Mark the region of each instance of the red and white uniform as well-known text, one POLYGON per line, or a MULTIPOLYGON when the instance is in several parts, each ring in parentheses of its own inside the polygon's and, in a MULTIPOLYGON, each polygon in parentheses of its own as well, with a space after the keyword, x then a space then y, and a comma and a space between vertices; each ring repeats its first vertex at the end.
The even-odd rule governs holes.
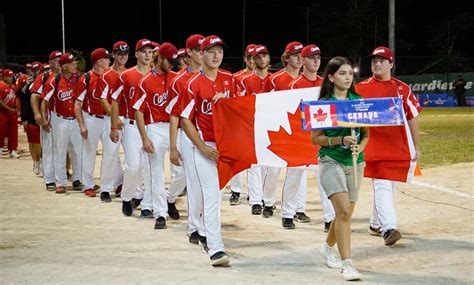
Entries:
MULTIPOLYGON (((223 93, 227 97, 235 97, 235 80, 232 74, 226 71, 219 69, 215 79, 211 80, 202 73, 197 73, 190 78, 187 84, 187 96, 183 100, 181 117, 194 121, 201 138, 210 147, 216 148, 213 126, 212 113, 213 97, 219 93, 223 93)), ((203 211, 205 230, 210 256, 219 251, 224 251, 224 246, 221 234, 221 217, 220 213, 221 197, 221 192, 219 189, 218 176, 216 162, 208 158, 198 149, 194 148, 194 159, 201 190, 203 203, 203 211)))
POLYGON ((243 69, 233 74, 234 77, 236 81, 236 84, 239 84, 241 82, 242 78, 250 74, 253 74, 253 72, 249 71, 246 70, 248 69, 243 69))
MULTIPOLYGON (((103 151, 101 166, 101 192, 111 192, 123 183, 123 170, 119 155, 120 142, 114 142, 109 138, 111 127, 111 118, 106 113, 104 116, 104 124, 102 137, 103 151)), ((96 94, 102 99, 107 99, 110 105, 112 102, 112 95, 113 91, 118 89, 120 85, 120 74, 116 72, 111 68, 108 68, 100 77, 96 87, 96 94)))
POLYGON ((40 97, 50 103, 53 146, 53 150, 56 185, 58 187, 67 185, 66 164, 66 155, 68 147, 72 148, 73 172, 73 181, 82 180, 82 138, 80 134, 79 127, 74 112, 74 100, 71 95, 75 87, 79 77, 74 73, 69 79, 61 75, 57 84, 55 74, 51 73, 44 87, 43 92, 40 97))
POLYGON ((304 88, 317 87, 321 86, 323 81, 323 78, 318 75, 317 76, 316 80, 311 80, 307 78, 304 74, 305 73, 301 73, 300 75, 290 82, 289 86, 289 89, 295 89, 304 88))
POLYGON ((397 127, 376 127, 370 128, 370 139, 364 150, 366 165, 364 173, 365 177, 373 178, 374 192, 374 197, 373 214, 371 220, 371 225, 375 228, 379 228, 383 233, 388 230, 397 228, 396 212, 394 207, 393 196, 396 185, 395 181, 400 181, 409 182, 413 174, 417 164, 411 160, 416 154, 415 148, 409 127, 407 121, 411 120, 418 116, 421 111, 421 106, 408 86, 401 81, 395 78, 385 81, 377 80, 374 76, 363 81, 356 85, 356 92, 366 98, 398 97, 402 99, 403 106, 405 125, 397 127))
POLYGON ((253 73, 251 73, 241 77, 240 83, 239 81, 238 84, 239 96, 254 95, 258 94, 264 87, 270 79, 272 74, 270 72, 265 78, 261 78, 257 75, 253 73))
POLYGON ((162 217, 166 218, 168 215, 168 210, 165 186, 164 167, 165 155, 169 148, 169 114, 165 111, 168 103, 168 90, 176 73, 170 72, 159 74, 153 69, 141 79, 135 94, 137 99, 133 106, 134 109, 139 111, 144 114, 145 128, 148 136, 155 147, 155 152, 152 154, 148 154, 148 159, 145 160, 150 170, 150 183, 152 192, 153 210, 155 219, 162 217))
POLYGON ((265 84, 260 91, 260 93, 269 92, 274 91, 287 90, 290 83, 295 78, 292 78, 290 74, 285 70, 287 69, 282 69, 271 75, 271 77, 265 83, 265 84))
MULTIPOLYGON (((134 113, 133 104, 136 100, 134 97, 139 82, 143 76, 135 66, 124 71, 119 77, 120 83, 117 89, 112 91, 112 99, 118 102, 120 110, 120 115, 124 117, 124 126, 122 142, 125 156, 123 182, 121 197, 122 200, 127 202, 134 198, 135 192, 141 184, 143 177, 144 154, 142 141, 134 119, 134 113)), ((145 195, 141 204, 141 210, 152 210, 152 198, 149 184, 147 179, 145 179, 145 195)))
MULTIPOLYGON (((43 179, 45 184, 55 183, 56 182, 54 170, 53 141, 52 138, 52 132, 46 132, 41 125, 40 128, 40 137, 42 152, 42 163, 43 179)), ((53 72, 44 72, 37 76, 30 87, 30 94, 36 93, 39 95, 41 95, 46 84, 46 81, 53 72)), ((49 107, 48 112, 48 118, 45 118, 49 121, 51 119, 49 115, 49 111, 52 107, 53 100, 52 100, 49 107)), ((39 103, 41 104, 42 99, 39 97, 39 103)))
MULTIPOLYGON (((6 109, 0 108, 0 149, 2 149, 4 145, 5 137, 8 137, 8 148, 9 152, 17 150, 18 144, 18 112, 9 113, 6 109)), ((3 103, 9 107, 17 109, 16 85, 12 84, 11 86, 6 84, 5 82, 0 82, 0 99, 3 103)))
MULTIPOLYGON (((194 161, 193 150, 194 145, 181 128, 181 124, 179 123, 176 141, 178 150, 181 154, 182 166, 176 166, 172 164, 171 168, 172 172, 173 182, 178 181, 183 172, 185 176, 185 184, 187 189, 188 215, 187 232, 189 236, 196 231, 202 236, 205 236, 205 232, 202 215, 203 211, 202 195, 198 179, 194 161), (175 169, 175 174, 173 177, 173 169, 175 169)), ((180 118, 181 110, 181 102, 187 95, 186 82, 195 74, 188 68, 180 71, 173 80, 168 92, 169 103, 166 111, 171 115, 180 118)), ((168 202, 174 202, 172 195, 170 190, 168 198, 168 202)))

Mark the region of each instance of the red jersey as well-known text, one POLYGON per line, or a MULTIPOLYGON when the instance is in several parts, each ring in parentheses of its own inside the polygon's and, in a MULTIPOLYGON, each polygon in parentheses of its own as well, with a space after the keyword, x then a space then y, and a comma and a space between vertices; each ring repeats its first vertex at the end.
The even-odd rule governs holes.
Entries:
POLYGON ((239 94, 239 96, 254 95, 260 93, 260 92, 267 83, 268 80, 270 80, 272 74, 268 73, 266 77, 263 79, 254 73, 251 73, 247 75, 242 77, 241 78, 240 82, 237 83, 239 94))
POLYGON ((247 71, 247 69, 243 69, 233 74, 234 77, 236 81, 236 84, 240 84, 239 83, 242 79, 243 77, 253 73, 252 71, 247 71))
POLYGON ((292 81, 290 83, 288 87, 290 89, 308 88, 313 87, 318 87, 322 85, 323 79, 323 78, 318 75, 317 76, 316 80, 311 80, 309 79, 302 73, 292 81))
MULTIPOLYGON (((16 88, 14 84, 10 85, 9 85, 4 82, 0 82, 0 100, 4 102, 7 106, 12 108, 16 108, 16 88)), ((2 108, 2 112, 8 112, 2 108)))
POLYGON ((71 95, 78 81, 78 74, 73 74, 70 78, 66 78, 61 75, 58 82, 56 87, 56 78, 55 74, 51 73, 44 87, 44 89, 40 97, 48 102, 53 101, 52 105, 50 104, 51 110, 64 117, 71 118, 75 118, 74 107, 74 100, 71 95))
POLYGON ((36 93, 41 94, 43 91, 46 81, 52 72, 50 71, 46 72, 44 72, 37 76, 33 82, 30 86, 30 92, 31 94, 36 93))
POLYGON ((134 95, 137 99, 133 106, 134 110, 138 110, 144 114, 144 120, 146 125, 161 122, 169 122, 169 115, 165 110, 169 102, 168 99, 168 91, 172 81, 176 74, 177 73, 171 71, 163 74, 159 74, 153 69, 141 79, 135 94, 134 95))
MULTIPOLYGON (((369 163, 366 165, 370 168, 370 161, 393 161, 410 160, 414 151, 414 147, 412 142, 411 135, 408 125, 393 127, 370 127, 370 139, 364 151, 365 155, 365 160, 369 163)), ((371 77, 361 82, 356 85, 356 92, 365 98, 398 97, 402 99, 404 112, 408 121, 418 116, 421 111, 421 107, 410 88, 406 84, 395 78, 385 81, 381 81, 371 77)))
POLYGON ((120 84, 117 90, 113 91, 112 95, 112 99, 118 102, 120 107, 120 114, 127 118, 134 120, 134 116, 135 110, 133 109, 133 105, 136 101, 135 95, 135 91, 137 87, 139 82, 143 76, 137 69, 136 66, 123 71, 120 77, 120 84))
POLYGON ((282 69, 275 73, 269 78, 260 92, 261 93, 269 92, 273 91, 288 90, 289 83, 295 79, 285 70, 287 69, 282 69))
POLYGON ((231 73, 227 71, 219 69, 215 80, 213 81, 206 77, 203 73, 199 72, 191 77, 186 84, 187 86, 187 96, 184 97, 182 103, 182 110, 181 117, 189 119, 195 122, 197 130, 201 132, 203 141, 215 142, 212 113, 213 97, 218 93, 223 93, 227 97, 234 97, 236 88, 235 85, 235 79, 231 73))
POLYGON ((89 72, 90 78, 88 85, 87 84, 85 75, 82 75, 77 83, 73 92, 72 97, 76 100, 83 102, 83 111, 88 113, 94 115, 102 116, 106 114, 101 105, 100 100, 100 93, 96 91, 97 83, 99 82, 101 74, 99 74, 93 70, 89 72))
POLYGON ((111 105, 112 101, 112 97, 113 91, 118 89, 120 85, 120 74, 115 71, 111 68, 108 68, 100 77, 100 79, 97 84, 96 91, 99 95, 98 96, 102 99, 107 99, 107 100, 111 105))
POLYGON ((187 95, 183 93, 187 92, 186 91, 186 82, 192 77, 194 73, 188 68, 187 68, 180 71, 174 78, 168 91, 168 97, 169 103, 166 109, 166 112, 174 116, 179 118, 181 113, 181 106, 183 98, 187 95))

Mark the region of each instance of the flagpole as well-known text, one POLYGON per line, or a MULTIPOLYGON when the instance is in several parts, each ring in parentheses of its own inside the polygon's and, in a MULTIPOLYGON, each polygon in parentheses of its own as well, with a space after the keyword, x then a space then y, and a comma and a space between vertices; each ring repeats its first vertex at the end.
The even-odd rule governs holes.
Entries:
MULTIPOLYGON (((352 158, 354 173, 354 179, 355 187, 357 190, 358 186, 358 181, 357 168, 357 164, 358 154, 356 154, 352 153, 352 158)), ((351 135, 352 137, 356 137, 356 135, 355 128, 351 128, 351 135)))

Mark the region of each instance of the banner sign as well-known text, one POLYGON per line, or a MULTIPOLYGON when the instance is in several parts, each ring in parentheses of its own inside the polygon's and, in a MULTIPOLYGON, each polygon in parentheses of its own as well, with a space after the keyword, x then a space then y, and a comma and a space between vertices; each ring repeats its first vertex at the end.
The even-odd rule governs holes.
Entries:
POLYGON ((422 107, 455 107, 456 105, 455 101, 453 96, 449 96, 447 93, 437 93, 435 94, 418 94, 417 97, 419 102, 422 107))
POLYGON ((301 101, 300 107, 303 130, 313 130, 333 128, 371 127, 382 126, 398 126, 403 125, 403 110, 400 98, 378 98, 374 99, 349 100, 321 101, 301 101))

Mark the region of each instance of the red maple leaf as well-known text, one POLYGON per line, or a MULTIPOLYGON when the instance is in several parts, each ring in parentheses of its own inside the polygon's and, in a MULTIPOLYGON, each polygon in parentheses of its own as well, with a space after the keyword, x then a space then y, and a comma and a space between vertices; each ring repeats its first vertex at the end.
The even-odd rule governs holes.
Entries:
POLYGON ((269 137, 271 143, 268 147, 268 149, 287 162, 289 167, 294 166, 300 166, 304 165, 317 164, 318 147, 312 144, 311 139, 311 132, 302 130, 300 113, 295 111, 295 114, 288 113, 288 117, 292 132, 292 136, 280 126, 279 130, 276 132, 272 131, 268 131, 269 137))
POLYGON ((325 121, 327 117, 327 113, 326 113, 321 109, 323 108, 319 108, 315 114, 313 116, 316 120, 316 121, 320 122, 324 122, 325 121))

